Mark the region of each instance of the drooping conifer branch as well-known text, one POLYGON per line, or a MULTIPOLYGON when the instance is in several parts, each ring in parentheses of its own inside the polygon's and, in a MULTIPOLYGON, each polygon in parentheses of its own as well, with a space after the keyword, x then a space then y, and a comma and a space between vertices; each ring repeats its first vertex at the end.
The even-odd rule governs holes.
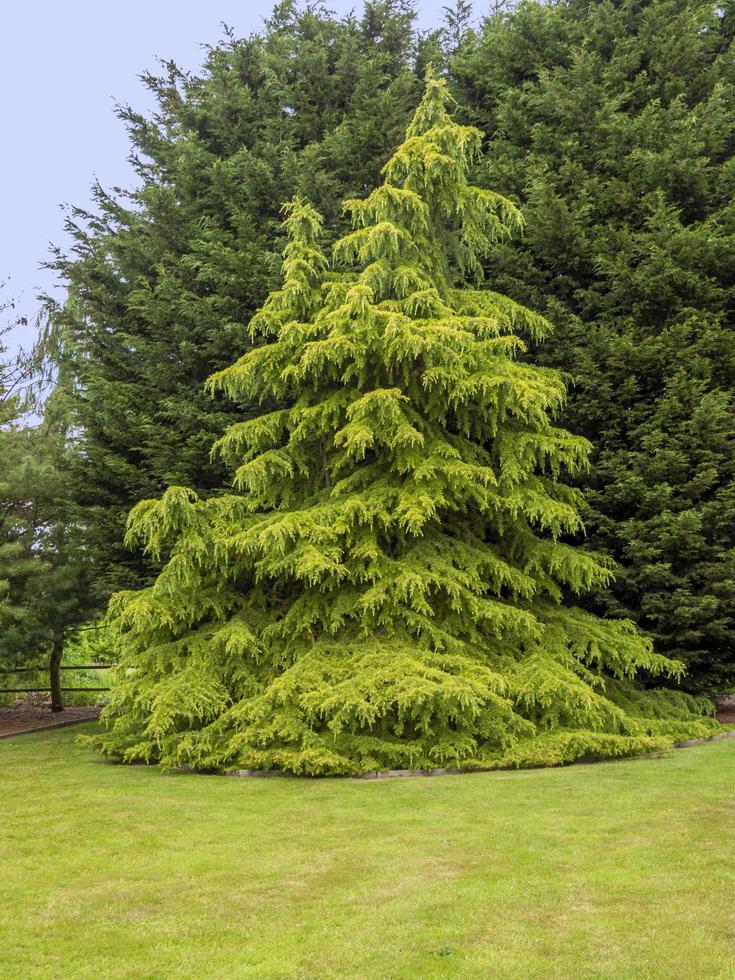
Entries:
POLYGON ((151 588, 116 597, 109 614, 124 638, 126 656, 99 745, 112 756, 205 767, 280 768, 308 774, 343 774, 378 768, 552 764, 580 757, 635 754, 666 746, 675 738, 715 730, 702 705, 675 693, 646 694, 634 684, 637 673, 678 675, 682 666, 659 656, 627 622, 599 619, 568 604, 570 597, 610 579, 610 564, 564 540, 582 530, 578 493, 561 481, 585 466, 590 444, 553 425, 566 393, 560 375, 523 361, 524 336, 541 336, 551 327, 532 312, 482 286, 482 262, 497 241, 521 228, 521 218, 511 202, 468 182, 481 134, 452 122, 444 83, 431 75, 405 142, 384 168, 385 182, 364 200, 346 202, 355 229, 334 246, 331 265, 320 247, 321 220, 309 203, 297 199, 287 207, 283 281, 250 324, 256 347, 209 381, 211 391, 262 405, 261 415, 230 427, 214 447, 234 468, 234 490, 205 500, 174 486, 160 500, 141 503, 130 515, 129 540, 169 559, 151 588))

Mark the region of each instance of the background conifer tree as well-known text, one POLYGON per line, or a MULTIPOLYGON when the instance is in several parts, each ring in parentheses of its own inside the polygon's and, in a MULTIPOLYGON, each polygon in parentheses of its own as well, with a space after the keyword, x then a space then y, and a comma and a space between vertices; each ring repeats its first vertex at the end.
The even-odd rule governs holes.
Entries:
POLYGON ((712 692, 732 690, 735 683, 735 363, 731 324, 735 302, 735 225, 733 208, 735 141, 734 11, 731 3, 714 5, 703 0, 597 1, 565 0, 549 4, 522 3, 505 16, 487 19, 479 36, 470 36, 451 62, 455 92, 469 119, 489 134, 482 179, 523 205, 527 233, 495 250, 492 269, 499 287, 551 317, 557 330, 533 354, 540 362, 565 370, 575 379, 563 421, 595 443, 590 471, 583 479, 590 546, 612 555, 620 565, 614 581, 584 601, 595 611, 631 617, 653 638, 658 650, 687 663, 686 687, 712 692))
POLYGON ((247 38, 228 37, 210 51, 199 74, 188 75, 171 63, 142 77, 157 106, 151 117, 124 105, 118 111, 128 130, 138 184, 133 191, 95 187, 92 207, 72 209, 67 226, 74 244, 68 255, 57 254, 54 265, 68 291, 64 304, 49 306, 57 348, 58 377, 82 444, 70 460, 69 483, 94 569, 90 586, 103 608, 113 590, 144 585, 159 566, 123 546, 125 521, 130 508, 140 499, 160 494, 169 484, 182 483, 205 495, 218 489, 227 473, 209 454, 211 443, 229 421, 249 408, 207 397, 202 383, 248 343, 245 326, 278 279, 281 204, 305 188, 325 215, 330 238, 343 231, 341 200, 373 186, 420 98, 421 80, 409 64, 418 47, 410 6, 397 0, 367 3, 362 17, 339 19, 311 6, 305 9, 290 1, 279 4, 261 32, 247 38))
POLYGON ((474 282, 493 243, 519 229, 520 215, 508 200, 468 182, 468 170, 480 151, 481 133, 451 121, 444 83, 432 77, 404 141, 384 169, 385 182, 366 198, 346 202, 355 228, 334 246, 335 272, 321 249, 322 223, 315 209, 300 200, 289 205, 282 282, 250 324, 256 345, 231 367, 211 377, 209 388, 264 407, 260 414, 230 426, 215 447, 235 468, 236 493, 201 499, 190 489, 171 487, 159 501, 144 501, 130 514, 129 539, 168 561, 152 587, 116 597, 110 615, 123 636, 124 654, 119 684, 104 715, 109 731, 96 740, 112 756, 218 768, 235 765, 334 774, 399 767, 553 764, 584 756, 635 754, 670 744, 671 737, 714 730, 701 704, 673 692, 642 693, 631 680, 637 671, 677 676, 681 665, 661 657, 627 622, 601 619, 567 604, 567 597, 609 580, 608 564, 560 540, 580 530, 579 495, 559 478, 585 466, 589 445, 551 422, 566 394, 558 373, 518 361, 524 335, 541 337, 549 325, 528 309, 474 282))

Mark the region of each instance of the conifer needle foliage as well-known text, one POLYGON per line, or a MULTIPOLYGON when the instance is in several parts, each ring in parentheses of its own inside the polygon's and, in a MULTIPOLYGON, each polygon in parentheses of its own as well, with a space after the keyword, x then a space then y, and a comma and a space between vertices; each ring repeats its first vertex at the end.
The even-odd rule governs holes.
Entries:
POLYGON ((482 285, 482 263, 495 243, 521 229, 521 216, 510 202, 468 180, 481 143, 481 132, 452 122, 445 83, 431 75, 404 142, 384 168, 384 183, 364 199, 346 202, 355 229, 324 255, 320 215, 301 198, 287 205, 283 281, 250 323, 255 347, 208 382, 212 392, 262 405, 261 413, 229 427, 213 450, 234 468, 234 489, 204 500, 184 487, 172 487, 158 500, 141 502, 130 514, 128 540, 167 562, 152 587, 115 596, 109 613, 123 637, 125 655, 98 744, 111 757, 207 768, 276 768, 304 774, 346 774, 376 769, 557 764, 577 758, 636 754, 671 745, 671 739, 715 731, 703 702, 670 690, 646 691, 633 680, 638 672, 677 678, 683 666, 657 654, 629 622, 597 618, 569 604, 570 597, 609 581, 610 563, 563 541, 581 529, 578 492, 562 481, 585 466, 590 444, 553 424, 566 394, 559 373, 522 362, 524 339, 548 333, 547 321, 482 285))

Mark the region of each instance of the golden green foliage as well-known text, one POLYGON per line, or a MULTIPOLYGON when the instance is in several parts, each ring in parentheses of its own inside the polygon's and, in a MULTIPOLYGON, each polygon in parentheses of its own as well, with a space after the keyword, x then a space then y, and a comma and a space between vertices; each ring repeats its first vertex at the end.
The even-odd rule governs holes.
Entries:
POLYGON ((152 587, 115 597, 109 617, 123 636, 124 659, 99 742, 104 752, 125 760, 158 760, 168 766, 278 768, 306 774, 345 774, 374 769, 554 764, 579 758, 635 754, 665 747, 675 737, 706 734, 717 728, 701 703, 678 693, 646 695, 631 682, 637 672, 677 677, 682 665, 661 657, 628 622, 600 619, 568 605, 568 597, 610 580, 610 564, 561 540, 581 529, 578 493, 559 479, 586 466, 589 444, 552 424, 566 396, 560 374, 517 360, 526 336, 542 336, 550 326, 533 312, 481 286, 481 262, 494 243, 522 226, 511 202, 470 185, 467 174, 480 146, 480 133, 451 121, 444 83, 432 76, 404 143, 384 169, 385 183, 364 200, 347 202, 355 230, 335 245, 331 264, 320 248, 321 218, 303 199, 287 206, 283 283, 250 323, 255 347, 208 383, 212 391, 262 404, 263 414, 230 427, 214 448, 234 467, 234 491, 205 500, 178 486, 130 513, 129 541, 168 561, 152 587))

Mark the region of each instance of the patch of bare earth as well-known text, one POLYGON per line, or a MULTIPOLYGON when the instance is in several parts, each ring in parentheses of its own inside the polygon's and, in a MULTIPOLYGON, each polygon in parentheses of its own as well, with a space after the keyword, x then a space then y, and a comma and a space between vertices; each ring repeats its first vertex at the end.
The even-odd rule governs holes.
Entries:
POLYGON ((62 712, 52 712, 49 705, 18 704, 10 707, 0 707, 0 737, 32 731, 68 723, 94 720, 98 717, 101 710, 101 706, 74 706, 65 708, 62 712))
POLYGON ((735 695, 732 695, 724 699, 718 704, 717 711, 717 718, 720 723, 725 724, 735 724, 735 695))

